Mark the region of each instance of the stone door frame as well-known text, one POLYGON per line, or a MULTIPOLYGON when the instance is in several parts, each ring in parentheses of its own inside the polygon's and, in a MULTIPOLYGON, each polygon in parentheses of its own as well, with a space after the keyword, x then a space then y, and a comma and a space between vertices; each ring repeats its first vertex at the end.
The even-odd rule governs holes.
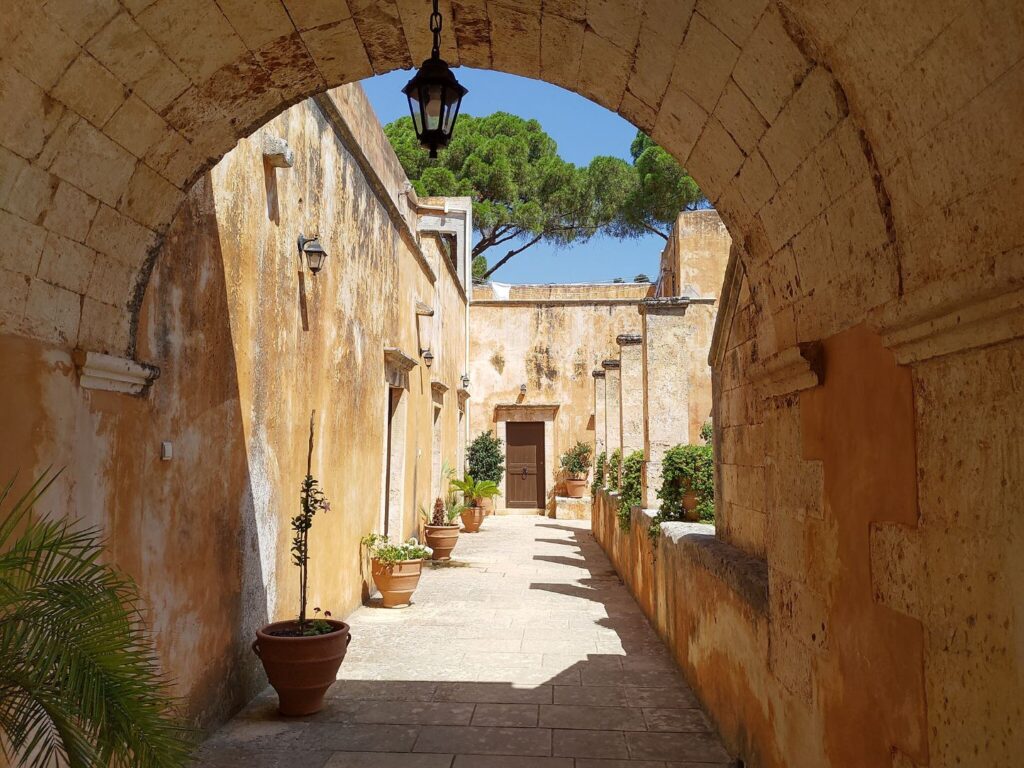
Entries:
MULTIPOLYGON (((545 474, 544 478, 545 488, 549 506, 553 503, 555 486, 554 423, 559 407, 558 403, 532 404, 509 404, 496 404, 494 411, 495 433, 505 447, 506 469, 507 467, 507 422, 543 422, 544 430, 545 474)), ((507 471, 499 484, 500 495, 495 504, 496 511, 509 512, 505 502, 507 486, 506 481, 507 471)), ((512 513, 520 512, 523 510, 516 510, 512 513)))

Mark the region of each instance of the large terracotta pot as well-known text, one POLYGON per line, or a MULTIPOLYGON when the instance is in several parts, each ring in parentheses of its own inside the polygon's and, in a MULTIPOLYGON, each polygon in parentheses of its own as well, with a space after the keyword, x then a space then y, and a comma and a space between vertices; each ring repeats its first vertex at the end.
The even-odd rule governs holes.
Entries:
POLYGON ((383 563, 376 559, 372 559, 371 570, 373 580, 382 595, 382 603, 384 607, 391 608, 404 607, 410 604, 410 599, 418 584, 422 570, 422 560, 409 560, 392 563, 383 563))
POLYGON ((570 478, 565 481, 567 495, 571 498, 581 498, 585 495, 587 487, 587 482, 586 478, 581 479, 575 478, 570 478))
POLYGON ((446 560, 450 559, 452 551, 456 545, 459 534, 459 528, 458 524, 437 526, 431 525, 425 525, 425 537, 427 545, 433 550, 432 560, 446 560))
POLYGON ((684 511, 684 519, 691 522, 695 522, 699 521, 699 514, 696 510, 699 500, 696 493, 691 490, 687 490, 682 499, 682 504, 684 511))
POLYGON ((464 529, 467 533, 474 533, 479 531, 485 516, 485 512, 482 506, 467 507, 461 514, 461 517, 464 529))
POLYGON ((272 632, 293 629, 298 625, 295 620, 272 623, 256 631, 257 638, 252 645, 252 649, 262 662, 270 683, 278 693, 280 714, 288 716, 300 716, 312 714, 322 709, 324 696, 334 681, 351 639, 350 626, 344 622, 325 619, 338 630, 327 634, 312 636, 275 636, 272 632))
POLYGON ((493 515, 494 513, 494 498, 486 498, 481 500, 480 506, 482 507, 486 516, 493 515))

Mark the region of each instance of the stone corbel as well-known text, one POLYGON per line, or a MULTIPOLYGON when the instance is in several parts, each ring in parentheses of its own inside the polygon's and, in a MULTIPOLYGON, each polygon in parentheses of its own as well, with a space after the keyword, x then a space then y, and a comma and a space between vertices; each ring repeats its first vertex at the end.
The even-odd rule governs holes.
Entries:
POLYGON ((610 370, 616 370, 620 369, 621 365, 619 360, 615 359, 607 359, 602 361, 601 366, 605 371, 610 370))
POLYGON ((592 371, 592 376, 596 379, 601 378, 605 378, 606 374, 605 370, 601 369, 596 369, 592 371))
POLYGON ((262 153, 267 164, 273 167, 284 168, 291 168, 294 164, 294 152, 285 140, 281 138, 269 135, 264 135, 262 143, 262 153))
POLYGON ((438 404, 443 404, 445 394, 446 394, 450 387, 438 380, 431 380, 431 390, 434 402, 438 404))
POLYGON ((467 389, 459 387, 457 391, 458 402, 460 410, 464 410, 465 404, 471 397, 471 393, 467 389))
POLYGON ((775 397, 794 393, 815 387, 822 383, 823 377, 821 348, 819 343, 811 342, 787 348, 772 356, 749 366, 746 373, 747 378, 761 397, 775 397))
POLYGON ((623 346, 638 345, 642 343, 642 336, 639 334, 621 334, 616 337, 616 342, 620 347, 623 346))
POLYGON ((79 375, 80 386, 85 389, 109 391, 133 395, 143 395, 156 378, 160 375, 159 367, 101 353, 76 350, 73 356, 79 375))

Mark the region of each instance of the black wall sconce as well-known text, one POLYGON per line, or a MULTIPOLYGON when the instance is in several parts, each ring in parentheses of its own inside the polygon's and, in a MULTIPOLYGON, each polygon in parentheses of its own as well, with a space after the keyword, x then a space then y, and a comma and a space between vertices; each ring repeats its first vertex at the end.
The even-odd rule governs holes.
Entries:
POLYGON ((309 269, 314 276, 323 268, 327 254, 323 247, 318 240, 318 235, 308 238, 300 234, 298 238, 298 246, 300 254, 304 255, 309 269))
POLYGON ((427 368, 430 368, 434 359, 433 353, 429 349, 425 349, 422 354, 422 357, 427 368))
POLYGON ((463 374, 461 378, 461 382, 463 390, 469 390, 470 380, 468 374, 463 374))

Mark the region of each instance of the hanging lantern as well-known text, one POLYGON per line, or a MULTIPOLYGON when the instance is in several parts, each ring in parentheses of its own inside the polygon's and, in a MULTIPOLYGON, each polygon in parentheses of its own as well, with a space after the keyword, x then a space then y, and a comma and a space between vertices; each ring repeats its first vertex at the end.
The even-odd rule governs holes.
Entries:
POLYGON ((451 138, 462 100, 468 92, 457 80, 446 62, 440 58, 440 37, 442 26, 442 18, 438 10, 438 0, 433 0, 433 12, 430 18, 430 29, 433 34, 432 56, 424 62, 419 70, 402 91, 407 97, 416 133, 421 145, 430 150, 430 158, 436 158, 438 149, 447 146, 451 138))

